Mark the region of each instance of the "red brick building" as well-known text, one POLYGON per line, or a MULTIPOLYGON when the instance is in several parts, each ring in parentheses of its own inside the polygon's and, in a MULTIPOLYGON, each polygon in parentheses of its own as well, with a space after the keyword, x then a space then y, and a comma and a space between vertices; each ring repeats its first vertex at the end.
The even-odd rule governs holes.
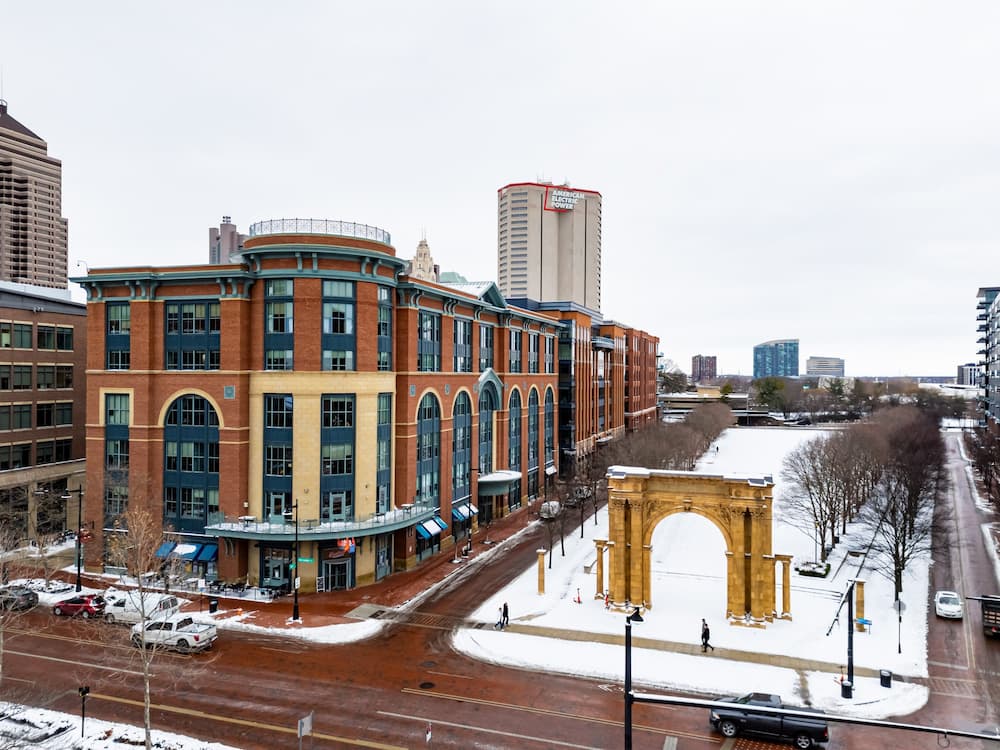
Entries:
POLYGON ((246 578, 262 586, 286 590, 297 575, 304 591, 363 586, 456 545, 476 522, 510 513, 544 492, 546 478, 557 472, 559 316, 509 305, 492 283, 448 285, 407 278, 387 233, 374 227, 334 221, 280 220, 253 225, 238 264, 94 269, 78 280, 88 293, 87 477, 89 490, 88 519, 101 533, 88 550, 88 566, 101 566, 105 537, 127 504, 141 503, 175 534, 161 553, 181 558, 192 576, 225 579, 246 578))

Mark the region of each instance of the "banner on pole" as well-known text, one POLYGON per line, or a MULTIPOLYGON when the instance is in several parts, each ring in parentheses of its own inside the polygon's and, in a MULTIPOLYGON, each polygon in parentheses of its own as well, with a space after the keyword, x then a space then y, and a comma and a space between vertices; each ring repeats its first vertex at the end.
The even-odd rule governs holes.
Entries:
POLYGON ((310 712, 308 715, 298 720, 298 738, 312 734, 313 727, 312 726, 314 712, 310 712))

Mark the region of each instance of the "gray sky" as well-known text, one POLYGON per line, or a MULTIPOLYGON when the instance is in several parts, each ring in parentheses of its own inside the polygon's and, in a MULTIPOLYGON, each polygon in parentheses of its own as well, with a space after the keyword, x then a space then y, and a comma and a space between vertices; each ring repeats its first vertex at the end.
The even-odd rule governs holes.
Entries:
POLYGON ((844 357, 848 375, 954 374, 957 364, 977 360, 975 291, 1000 281, 994 259, 1000 233, 1000 42, 1000 2, 799 2, 432 2, 4 2, 0 8, 0 62, 10 114, 44 138, 64 169, 63 211, 70 224, 71 274, 78 258, 92 266, 207 262, 207 230, 228 213, 244 232, 252 221, 293 216, 363 221, 390 230, 398 255, 410 258, 424 230, 436 263, 474 279, 496 279, 496 189, 510 182, 547 179, 603 194, 603 313, 661 337, 661 351, 688 372, 692 354, 717 354, 720 372, 752 372, 752 345, 774 338, 799 338, 802 370, 809 355, 844 357))

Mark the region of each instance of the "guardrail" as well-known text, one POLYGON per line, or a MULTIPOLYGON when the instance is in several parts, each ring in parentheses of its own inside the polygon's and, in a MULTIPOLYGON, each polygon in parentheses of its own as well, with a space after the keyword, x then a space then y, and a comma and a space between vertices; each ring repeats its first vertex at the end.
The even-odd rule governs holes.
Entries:
POLYGON ((318 234, 366 239, 390 245, 391 241, 390 233, 378 227, 361 223, 338 220, 299 218, 283 219, 263 220, 250 225, 249 232, 250 237, 278 234, 318 234))

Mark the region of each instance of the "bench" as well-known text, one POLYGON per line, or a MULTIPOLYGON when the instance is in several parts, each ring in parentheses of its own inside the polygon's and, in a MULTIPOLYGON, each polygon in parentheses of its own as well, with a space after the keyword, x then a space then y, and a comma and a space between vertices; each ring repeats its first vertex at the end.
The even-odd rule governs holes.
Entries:
POLYGON ((594 566, 596 565, 597 559, 596 553, 585 562, 583 567, 584 573, 588 574, 592 573, 594 566))

